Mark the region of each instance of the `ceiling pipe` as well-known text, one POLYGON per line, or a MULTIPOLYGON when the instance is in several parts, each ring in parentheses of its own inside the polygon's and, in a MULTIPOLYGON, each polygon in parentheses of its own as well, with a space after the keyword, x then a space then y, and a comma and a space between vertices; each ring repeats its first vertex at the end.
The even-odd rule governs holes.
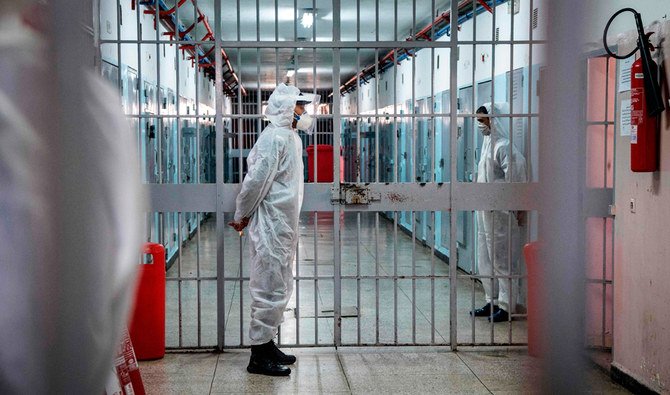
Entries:
MULTIPOLYGON (((357 88, 357 81, 364 83, 374 77, 376 67, 378 74, 408 58, 414 56, 417 50, 397 48, 388 52, 384 57, 375 64, 369 65, 340 86, 340 93, 341 95, 355 91, 357 88)), ((447 10, 418 32, 412 36, 408 37, 405 41, 432 41, 449 32, 451 25, 451 19, 450 10, 447 10)), ((494 9, 484 0, 462 0, 458 5, 459 17, 457 22, 459 25, 473 16, 478 11, 472 12, 472 6, 475 1, 481 6, 480 11, 485 10, 492 13, 494 9), (461 11, 471 11, 466 13, 461 17, 461 11)), ((492 0, 494 6, 504 3, 509 0, 492 0)))
MULTIPOLYGON (((158 2, 160 22, 168 32, 164 33, 172 40, 178 35, 180 40, 192 41, 189 34, 195 29, 198 24, 202 24, 207 32, 200 41, 215 41, 215 36, 206 16, 200 9, 196 7, 196 11, 198 15, 196 21, 187 28, 181 30, 180 21, 176 20, 175 14, 178 8, 184 5, 188 0, 180 0, 172 8, 168 8, 162 0, 148 0, 138 2, 147 8, 143 13, 154 16, 154 28, 157 28, 156 18, 156 5, 158 2)), ((210 57, 216 48, 213 46, 206 52, 201 51, 196 55, 196 45, 188 44, 183 44, 178 48, 184 52, 189 52, 189 59, 195 67, 195 59, 199 58, 198 69, 203 69, 206 74, 211 78, 215 78, 215 60, 210 57)), ((238 84, 242 95, 247 95, 246 89, 240 83, 240 81, 231 64, 228 56, 225 50, 221 49, 224 65, 228 70, 224 70, 224 74, 230 74, 230 77, 224 79, 223 84, 224 93, 229 96, 235 96, 238 84)), ((135 0, 131 0, 133 9, 135 6, 135 0)), ((190 0, 193 4, 195 8, 194 0, 190 0)))

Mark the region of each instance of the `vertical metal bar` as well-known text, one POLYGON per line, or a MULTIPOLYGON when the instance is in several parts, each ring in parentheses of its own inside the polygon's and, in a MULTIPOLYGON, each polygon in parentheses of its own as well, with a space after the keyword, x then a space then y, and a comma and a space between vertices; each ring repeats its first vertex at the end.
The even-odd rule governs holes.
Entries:
MULTIPOLYGON (((334 135, 333 142, 334 148, 333 152, 334 170, 334 186, 335 190, 340 190, 340 181, 339 174, 340 164, 339 157, 341 142, 341 115, 339 90, 340 76, 340 48, 333 48, 333 129, 334 135)), ((341 264, 340 217, 341 207, 336 205, 334 211, 335 218, 334 223, 334 313, 334 343, 337 348, 341 343, 341 264)), ((333 0, 333 42, 337 43, 341 41, 340 36, 341 23, 340 20, 340 0, 333 0)))
MULTIPOLYGON (((318 212, 314 212, 314 288, 315 334, 315 340, 314 344, 318 345, 318 285, 318 270, 317 266, 318 260, 318 244, 317 240, 318 220, 318 212)), ((318 144, 318 127, 319 123, 317 118, 313 137, 314 157, 314 183, 318 182, 318 152, 317 148, 318 144)), ((313 78, 313 93, 315 96, 317 92, 316 63, 316 48, 312 49, 313 60, 312 64, 313 78)), ((314 18, 314 22, 312 28, 312 40, 316 43, 316 26, 318 18, 314 18)), ((312 0, 312 9, 316 9, 316 0, 312 0)), ((335 99, 335 94, 333 94, 333 98, 335 99)), ((318 108, 314 110, 318 112, 318 108)))
MULTIPOLYGON (((605 56, 606 67, 605 90, 605 115, 604 138, 605 142, 604 147, 603 170, 603 188, 607 188, 607 172, 608 150, 609 140, 608 136, 609 124, 609 97, 610 93, 609 89, 610 61, 609 56, 605 56)), ((602 320, 601 343, 601 347, 606 347, 606 292, 607 286, 606 281, 607 251, 607 219, 603 218, 603 263, 602 294, 602 320)))
MULTIPOLYGON (((299 344, 300 316, 300 312, 299 308, 300 304, 300 277, 299 273, 300 263, 299 255, 300 241, 300 232, 297 233, 297 242, 296 257, 295 261, 296 265, 296 303, 296 307, 294 311, 296 319, 296 343, 299 344)), ((297 50, 294 46, 293 50, 294 68, 294 84, 297 88, 299 86, 298 79, 298 70, 299 68, 297 50)), ((294 0, 294 40, 297 40, 298 35, 297 31, 298 9, 298 1, 294 0)))
MULTIPOLYGON (((136 7, 136 14, 137 36, 138 39, 137 50, 137 66, 138 76, 137 80, 138 88, 137 90, 138 94, 138 113, 143 114, 142 104, 143 106, 142 100, 143 96, 142 94, 144 83, 143 85, 142 62, 142 45, 138 42, 141 42, 143 38, 142 36, 141 7, 136 7)), ((140 118, 138 121, 138 146, 140 154, 140 160, 142 180, 143 182, 147 182, 146 177, 146 155, 142 158, 142 124, 143 120, 140 118)), ((146 235, 147 242, 150 237, 150 233, 146 235)), ((148 217, 146 215, 144 219, 148 221, 148 217)))
POLYGON ((394 296, 393 301, 394 299, 394 343, 398 344, 398 286, 397 288, 398 280, 398 222, 399 218, 397 210, 394 213, 394 232, 393 236, 394 244, 394 253, 393 262, 394 266, 393 271, 394 296))
MULTIPOLYGON (((314 178, 313 182, 318 182, 318 150, 316 149, 318 145, 318 128, 319 122, 317 118, 312 140, 314 148, 314 172, 313 170, 314 178)), ((313 60, 312 64, 313 70, 313 94, 316 95, 317 91, 316 65, 317 53, 316 48, 312 49, 313 60)), ((317 33, 317 24, 318 18, 314 18, 312 29, 312 41, 316 43, 317 33)), ((315 10, 316 8, 316 0, 312 0, 312 9, 315 10)), ((315 112, 319 112, 318 108, 315 108, 315 112)), ((335 96, 333 94, 333 99, 335 96)))
POLYGON ((535 46, 533 38, 533 26, 532 19, 533 21, 534 0, 530 0, 529 21, 529 62, 528 95, 528 105, 527 110, 529 115, 527 119, 528 125, 528 131, 526 135, 526 142, 525 146, 526 156, 526 170, 529 177, 528 181, 533 182, 532 178, 533 174, 532 173, 533 165, 538 166, 531 163, 532 156, 531 136, 533 128, 532 123, 533 117, 529 114, 533 113, 532 105, 533 96, 532 94, 534 82, 533 77, 533 50, 535 46))
MULTIPOLYGON (((199 66, 200 62, 200 55, 199 50, 200 46, 196 45, 194 53, 195 59, 195 96, 196 150, 196 169, 197 173, 196 182, 198 184, 202 183, 201 176, 201 147, 200 124, 200 70, 199 66)), ((197 238, 196 251, 196 274, 197 280, 196 284, 197 302, 197 345, 201 347, 201 291, 200 268, 200 254, 201 232, 201 213, 196 211, 196 234, 197 238)), ((194 21, 197 21, 198 15, 198 4, 197 0, 193 0, 194 16, 193 14, 194 21)))
MULTIPOLYGON (((467 170, 463 176, 463 182, 476 182, 478 170, 476 154, 477 146, 477 131, 474 127, 476 120, 474 116, 471 121, 472 126, 471 130, 464 131, 464 133, 471 134, 472 148, 471 162, 472 176, 472 180, 467 179, 467 170)), ((471 213, 473 219, 473 223, 471 237, 474 246, 471 250, 470 259, 471 264, 470 271, 471 276, 476 276, 475 267, 475 251, 478 247, 476 240, 477 234, 475 229, 478 225, 477 220, 477 210, 471 213)), ((476 71, 473 67, 471 75, 472 81, 471 110, 476 113, 477 108, 476 103, 476 98, 478 98, 478 91, 476 81, 476 71)), ((477 42, 477 3, 472 1, 473 23, 473 41, 477 42)), ((476 296, 475 278, 471 277, 471 312, 475 310, 476 296)), ((471 329, 471 341, 475 344, 476 338, 475 315, 470 315, 471 329)), ((472 64, 476 64, 476 51, 477 45, 474 44, 472 54, 472 64)), ((449 144, 455 144, 452 140, 449 144)))
MULTIPOLYGON (((120 41, 116 44, 117 46, 117 77, 118 87, 123 99, 123 85, 121 67, 122 69, 122 47, 120 43, 121 37, 121 22, 122 18, 121 9, 121 5, 120 0, 116 0, 116 17, 117 15, 116 26, 117 40, 120 41)), ((99 21, 101 13, 99 13, 98 18, 98 26, 100 26, 100 21, 99 21)), ((128 108, 124 108, 126 114, 130 113, 128 108)), ((126 103, 122 101, 125 107, 126 103)))
POLYGON ((432 239, 431 244, 431 258, 430 262, 431 270, 430 272, 431 282, 431 341, 430 339, 431 344, 435 344, 435 334, 436 330, 435 313, 435 246, 436 238, 435 219, 436 215, 435 211, 431 211, 431 217, 430 221, 432 230, 431 235, 432 239))
MULTIPOLYGON (((430 297, 431 303, 431 324, 430 339, 431 344, 435 344, 435 269, 435 261, 434 263, 436 234, 435 223, 435 212, 431 210, 429 225, 426 230, 430 229, 430 238, 426 233, 426 241, 430 246, 430 258, 431 274, 430 283, 431 293, 430 297)), ((429 182, 436 182, 435 161, 436 152, 435 139, 435 124, 436 120, 434 116, 435 110, 435 49, 431 47, 431 68, 430 109, 431 119, 430 123, 431 129, 431 142, 430 177, 429 182)), ((435 0, 431 0, 431 20, 435 19, 436 13, 435 4, 435 0)), ((434 40, 435 35, 434 30, 434 23, 431 27, 431 40, 434 40)))
MULTIPOLYGON (((355 140, 350 138, 346 140, 351 144, 352 140, 355 145, 356 159, 355 172, 354 176, 357 183, 361 182, 362 161, 361 154, 361 128, 362 118, 359 118, 362 101, 362 96, 360 80, 360 48, 356 48, 356 93, 357 99, 356 116, 356 136, 355 140)), ((361 240, 360 236, 361 220, 361 213, 357 211, 357 236, 356 240, 357 268, 357 307, 359 310, 359 314, 357 314, 357 344, 361 344, 360 315, 360 302, 361 298, 360 281, 361 272, 360 267, 361 263, 360 256, 360 248, 361 240)), ((356 1, 356 20, 357 30, 356 28, 357 41, 360 41, 360 1, 356 1)), ((353 147, 345 147, 345 149, 350 149, 353 147)))
MULTIPOLYGON (((240 345, 244 345, 243 325, 243 291, 244 283, 243 262, 244 258, 243 249, 243 239, 241 236, 239 239, 239 296, 240 294, 239 302, 240 320, 239 324, 240 332, 240 345)), ((238 182, 241 184, 244 178, 244 128, 245 124, 242 118, 239 118, 237 135, 238 141, 238 182)), ((243 106, 242 84, 241 64, 242 65, 241 49, 238 48, 237 55, 237 67, 240 72, 239 80, 237 88, 237 114, 244 114, 243 106)), ((237 2, 236 12, 237 22, 237 40, 241 42, 241 9, 240 0, 236 0, 237 2)))
MULTIPOLYGON (((156 95, 157 99, 156 106, 156 114, 159 116, 155 119, 156 127, 156 140, 155 138, 158 160, 157 169, 153 169, 158 172, 157 183, 162 183, 162 135, 161 131, 162 121, 160 117, 161 113, 161 72, 160 68, 161 64, 160 59, 160 29, 161 25, 160 12, 160 6, 155 6, 155 12, 154 16, 155 20, 156 43, 155 47, 156 51, 155 57, 156 61, 156 95)), ((160 222, 156 225, 159 227, 158 232, 159 237, 163 233, 159 226, 163 225, 160 222)))
POLYGON ((243 261, 243 249, 244 245, 243 240, 243 236, 239 236, 239 266, 238 270, 239 276, 239 305, 240 319, 239 323, 240 337, 240 345, 244 345, 244 330, 243 332, 244 322, 243 318, 244 316, 243 311, 244 307, 243 302, 243 288, 244 284, 243 261))
MULTIPOLYGON (((380 90, 379 85, 379 48, 375 48, 375 123, 375 163, 375 182, 379 183, 379 134, 379 128, 380 118, 378 117, 379 113, 379 94, 380 90)), ((375 14, 376 15, 375 22, 376 42, 379 42, 379 0, 375 0, 376 9, 375 14)))
MULTIPOLYGON (((515 4, 513 0, 509 5, 512 9, 510 16, 511 31, 510 32, 510 76, 509 97, 510 105, 509 132, 510 142, 508 147, 509 151, 508 153, 513 167, 517 159, 514 155, 514 120, 513 115, 515 114, 514 101, 514 40, 515 12, 514 10, 515 4)), ((510 211, 508 217, 508 240, 507 269, 508 277, 502 281, 507 281, 509 293, 508 314, 508 338, 510 345, 512 342, 512 318, 511 314, 515 312, 515 299, 513 282, 519 281, 510 277, 513 273, 512 266, 515 262, 512 262, 512 224, 514 213, 510 211)), ((509 182, 517 182, 510 179, 509 182)))
MULTIPOLYGON (((416 95, 416 56, 417 52, 416 47, 407 51, 411 51, 412 67, 412 89, 411 93, 412 101, 411 99, 412 115, 411 120, 412 142, 411 152, 412 156, 411 162, 412 166, 412 178, 411 182, 415 182, 418 181, 417 174, 417 160, 418 152, 417 142, 416 119, 415 115, 417 114, 416 95)), ((416 41, 416 0, 412 0, 413 7, 412 12, 412 41, 416 41)))
MULTIPOLYGON (((497 7, 493 7, 492 20, 492 41, 494 42, 492 46, 492 53, 491 58, 492 60, 491 71, 491 114, 488 115, 496 114, 495 97, 495 80, 496 76, 495 72, 496 58, 496 46, 495 42, 496 20, 497 7)), ((490 317, 490 342, 494 344, 495 328, 493 318, 493 313, 494 309, 492 307, 490 317)), ((492 276, 491 280, 492 286, 492 290, 496 290, 496 283, 499 281, 495 272, 495 263, 492 261, 492 276)), ((495 215, 491 215, 491 229, 495 229, 495 215)), ((495 243, 492 243, 492 249, 491 256, 496 257, 495 243)), ((491 153, 491 159, 493 162, 494 156, 494 151, 492 148, 491 153)), ((492 299, 491 304, 494 306, 495 302, 492 294, 492 299)))
POLYGON ((510 211, 507 217, 508 218, 507 225, 508 229, 507 244, 508 252, 507 256, 508 270, 508 274, 506 279, 503 279, 503 281, 507 281, 508 291, 509 289, 508 316, 508 341, 511 345, 512 341, 512 318, 511 314, 515 312, 514 311, 515 306, 513 304, 515 301, 514 289, 512 281, 516 281, 511 278, 512 272, 512 221, 515 220, 513 212, 510 211))
MULTIPOLYGON (((394 117, 393 123, 394 127, 393 133, 394 143, 394 182, 398 184, 399 176, 399 156, 398 158, 399 151, 398 147, 399 141, 398 132, 397 117, 394 117)), ((397 70, 398 66, 397 57, 397 49, 393 48, 393 60, 394 64, 393 68, 394 76, 393 85, 394 89, 393 96, 393 113, 398 115, 398 107, 397 92, 398 88, 397 79, 397 70)), ((397 40, 398 30, 398 0, 394 0, 394 40, 397 40)))
POLYGON ((178 282, 178 344, 181 349, 183 342, 182 310, 182 259, 183 255, 182 252, 183 248, 182 237, 182 214, 181 210, 178 214, 178 224, 179 228, 178 233, 178 248, 179 253, 177 274, 179 279, 178 282))
POLYGON ((357 232, 356 255, 357 268, 356 272, 357 280, 356 279, 357 287, 357 307, 358 311, 357 318, 357 344, 360 345, 361 343, 361 322, 360 318, 361 304, 361 290, 360 286, 361 276, 361 256, 360 251, 361 229, 361 213, 357 211, 357 232))
MULTIPOLYGON (((360 56, 360 48, 356 48, 356 93, 357 97, 356 114, 356 138, 355 142, 356 146, 356 153, 355 182, 361 182, 361 175, 363 163, 362 164, 361 147, 362 143, 361 136, 361 128, 362 118, 360 117, 363 100, 360 78, 361 73, 360 56)), ((357 41, 360 41, 360 0, 358 0, 357 3, 357 41)))
POLYGON ((411 212, 412 230, 412 283, 412 343, 415 344, 416 342, 416 235, 417 229, 416 225, 417 221, 416 216, 416 212, 412 210, 411 212))
MULTIPOLYGON (((379 127, 380 119, 377 115, 379 114, 379 94, 380 90, 379 85, 379 48, 375 48, 375 130, 375 182, 380 183, 380 162, 379 158, 380 154, 379 145, 379 127)), ((380 262, 379 257, 379 212, 375 211, 375 263, 376 271, 378 272, 380 262)), ((380 19, 379 0, 375 0, 375 35, 376 42, 380 42, 379 35, 379 25, 380 19)), ((377 318, 377 339, 379 330, 378 325, 379 322, 377 318)), ((379 313, 378 306, 377 307, 377 317, 379 313)), ((359 308, 359 321, 360 319, 360 306, 359 308)))
MULTIPOLYGON (((450 156, 450 181, 449 186, 451 194, 451 198, 450 207, 452 207, 455 190, 454 186, 457 181, 456 173, 457 169, 455 160, 457 153, 457 134, 457 116, 456 112, 457 94, 457 78, 458 56, 459 51, 458 44, 458 29, 453 29, 453 23, 454 15, 458 15, 458 2, 452 0, 450 14, 450 41, 451 45, 450 56, 450 156)), ((450 305, 450 346, 452 351, 457 351, 457 265, 456 224, 457 213, 452 209, 450 212, 450 238, 449 261, 450 305)))
MULTIPOLYGON (((416 93, 416 56, 418 52, 416 47, 410 49, 411 53, 412 67, 412 77, 411 81, 412 87, 411 93, 412 101, 411 99, 412 114, 411 121, 412 143, 411 151, 412 177, 411 183, 419 181, 419 177, 417 177, 417 162, 419 150, 417 144, 417 135, 416 116, 417 112, 416 93)), ((411 222, 410 227, 412 235, 412 327, 412 343, 416 343, 416 309, 415 304, 416 290, 415 269, 416 263, 415 259, 416 237, 416 222, 415 213, 413 210, 409 212, 411 222)), ((412 0, 412 29, 411 31, 412 41, 416 41, 416 0, 412 0)))
MULTIPOLYGON (((279 29, 278 20, 279 18, 278 14, 279 10, 279 2, 275 0, 275 41, 278 42, 279 40, 279 29)), ((280 81, 279 72, 279 48, 275 48, 275 66, 276 70, 275 71, 276 85, 279 85, 280 81)))
MULTIPOLYGON (((397 281, 397 251, 398 247, 397 240, 397 228, 398 216, 396 211, 393 212, 394 220, 394 239, 393 252, 394 272, 394 328, 397 321, 397 292, 395 289, 395 285, 397 281)), ((394 158, 394 176, 393 180, 397 184, 399 180, 399 145, 398 118, 394 116, 393 120, 394 158)), ((394 75, 393 88, 393 113, 397 115, 398 111, 397 90, 398 92, 397 75, 397 70, 398 66, 397 57, 397 49, 393 48, 393 59, 394 63, 393 70, 394 75)), ((379 299, 380 295, 379 284, 379 266, 377 263, 375 272, 376 280, 376 310, 377 314, 376 319, 376 343, 379 343, 379 299)), ((394 0, 394 40, 397 40, 398 30, 398 0, 394 0)), ((397 342, 397 328, 394 331, 394 338, 397 342)))
POLYGON ((318 212, 314 212, 314 263, 313 267, 314 273, 314 313, 315 337, 314 344, 317 345, 319 344, 318 337, 319 312, 318 303, 318 239, 318 212))
POLYGON ((217 250, 216 256, 217 266, 217 347, 221 352, 225 345, 225 301, 224 262, 225 250, 224 240, 225 234, 225 224, 224 213, 222 207, 222 201, 224 197, 223 190, 223 186, 225 178, 224 173, 224 128, 222 116, 223 110, 223 100, 222 61, 223 63, 221 48, 222 44, 221 39, 221 0, 214 0, 215 26, 215 88, 216 101, 215 106, 216 148, 216 174, 217 196, 216 223, 217 238, 216 242, 217 250))
MULTIPOLYGON (((376 299, 376 342, 380 341, 379 340, 379 293, 378 284, 379 280, 378 277, 380 261, 379 263, 379 212, 375 212, 375 272, 377 288, 376 291, 377 292, 376 299)), ((359 311, 359 317, 360 315, 360 309, 359 311)))

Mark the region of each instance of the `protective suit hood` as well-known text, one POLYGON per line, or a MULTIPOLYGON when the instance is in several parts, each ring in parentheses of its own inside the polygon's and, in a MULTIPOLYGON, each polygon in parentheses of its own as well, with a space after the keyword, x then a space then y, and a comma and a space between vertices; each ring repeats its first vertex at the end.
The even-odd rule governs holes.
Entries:
POLYGON ((509 140, 509 134, 507 130, 502 123, 497 115, 505 114, 508 106, 504 103, 498 103, 494 104, 489 102, 484 104, 483 107, 485 107, 489 116, 490 121, 491 135, 484 137, 489 137, 493 140, 504 139, 509 140))
POLYGON ((272 93, 268 101, 268 105, 264 114, 267 119, 276 127, 282 127, 291 128, 293 121, 294 109, 298 101, 316 102, 318 98, 314 95, 301 93, 297 87, 293 86, 288 86, 282 83, 272 93))

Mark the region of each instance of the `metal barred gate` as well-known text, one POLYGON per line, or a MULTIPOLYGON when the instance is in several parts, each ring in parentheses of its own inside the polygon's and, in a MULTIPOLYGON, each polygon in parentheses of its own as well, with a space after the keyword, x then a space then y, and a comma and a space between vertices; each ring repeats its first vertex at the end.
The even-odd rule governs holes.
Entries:
MULTIPOLYGON (((511 275, 494 280, 510 282, 516 309, 508 322, 494 324, 468 313, 485 303, 481 282, 493 279, 479 273, 476 211, 524 212, 523 244, 537 236, 539 78, 545 42, 546 0, 451 1, 439 0, 279 0, 273 2, 237 0, 139 1, 118 0, 100 4, 100 46, 104 74, 118 85, 139 146, 144 181, 153 209, 147 217, 147 239, 165 244, 168 255, 167 294, 167 338, 169 349, 223 349, 247 346, 249 312, 247 243, 227 224, 233 217, 236 197, 246 171, 246 157, 266 123, 261 113, 274 86, 284 81, 321 96, 323 105, 311 109, 318 119, 315 135, 302 137, 304 146, 332 146, 332 182, 306 182, 299 246, 295 262, 295 290, 278 338, 283 346, 436 345, 461 346, 484 345, 522 345, 526 343, 526 281, 523 259, 507 258, 511 275), (501 112, 492 114, 509 130, 510 144, 524 156, 529 183, 477 183, 482 137, 476 126, 476 108, 490 101, 505 103, 501 112)), ((612 196, 597 189, 589 199, 598 207, 612 196)), ((321 179, 315 164, 313 179, 321 179)), ((314 163, 320 162, 317 148, 314 163)))

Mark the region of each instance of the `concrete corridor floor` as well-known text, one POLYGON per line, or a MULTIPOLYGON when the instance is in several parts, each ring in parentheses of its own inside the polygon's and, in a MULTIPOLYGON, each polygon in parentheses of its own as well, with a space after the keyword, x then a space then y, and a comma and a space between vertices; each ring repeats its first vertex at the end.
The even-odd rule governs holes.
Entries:
MULTIPOLYGON (((290 377, 271 377, 248 374, 245 369, 249 358, 249 350, 237 350, 220 354, 212 353, 168 354, 162 360, 139 363, 147 394, 209 394, 242 393, 266 394, 275 393, 300 393, 309 394, 326 393, 359 394, 377 393, 384 394, 499 394, 538 393, 539 361, 526 355, 525 350, 500 350, 450 352, 447 348, 431 347, 370 347, 366 348, 303 348, 288 351, 297 354, 298 360, 290 377)), ((586 372, 588 391, 593 394, 627 394, 626 390, 612 382, 606 374, 594 367, 589 367, 586 372)))
MULTIPOLYGON (((356 213, 342 214, 341 275, 347 277, 341 281, 342 325, 342 345, 417 344, 448 344, 450 333, 450 289, 448 264, 432 254, 430 248, 414 242, 411 237, 399 230, 395 236, 393 223, 379 216, 379 233, 375 230, 375 213, 361 213, 360 226, 356 213), (413 275, 423 277, 412 280, 413 275), (397 265, 393 260, 397 253, 397 265)), ((281 328, 280 343, 287 345, 334 345, 333 321, 334 281, 333 213, 318 213, 318 220, 313 213, 303 213, 300 224, 300 241, 294 273, 298 279, 281 328)), ((171 348, 212 347, 216 345, 217 302, 216 265, 216 218, 211 217, 181 250, 181 266, 177 260, 167 273, 166 308, 166 343, 171 348), (169 280, 176 277, 186 280, 180 282, 169 280), (197 281, 198 271, 204 280, 197 281)), ((225 345, 233 347, 247 344, 250 304, 248 289, 249 262, 246 236, 242 238, 227 225, 223 239, 225 283, 225 345)), ((479 307, 485 303, 481 283, 461 276, 466 274, 460 271, 457 283, 457 337, 459 344, 521 344, 526 342, 526 321, 522 317, 510 322, 491 324, 484 318, 473 319, 469 314, 473 306, 479 307)))

